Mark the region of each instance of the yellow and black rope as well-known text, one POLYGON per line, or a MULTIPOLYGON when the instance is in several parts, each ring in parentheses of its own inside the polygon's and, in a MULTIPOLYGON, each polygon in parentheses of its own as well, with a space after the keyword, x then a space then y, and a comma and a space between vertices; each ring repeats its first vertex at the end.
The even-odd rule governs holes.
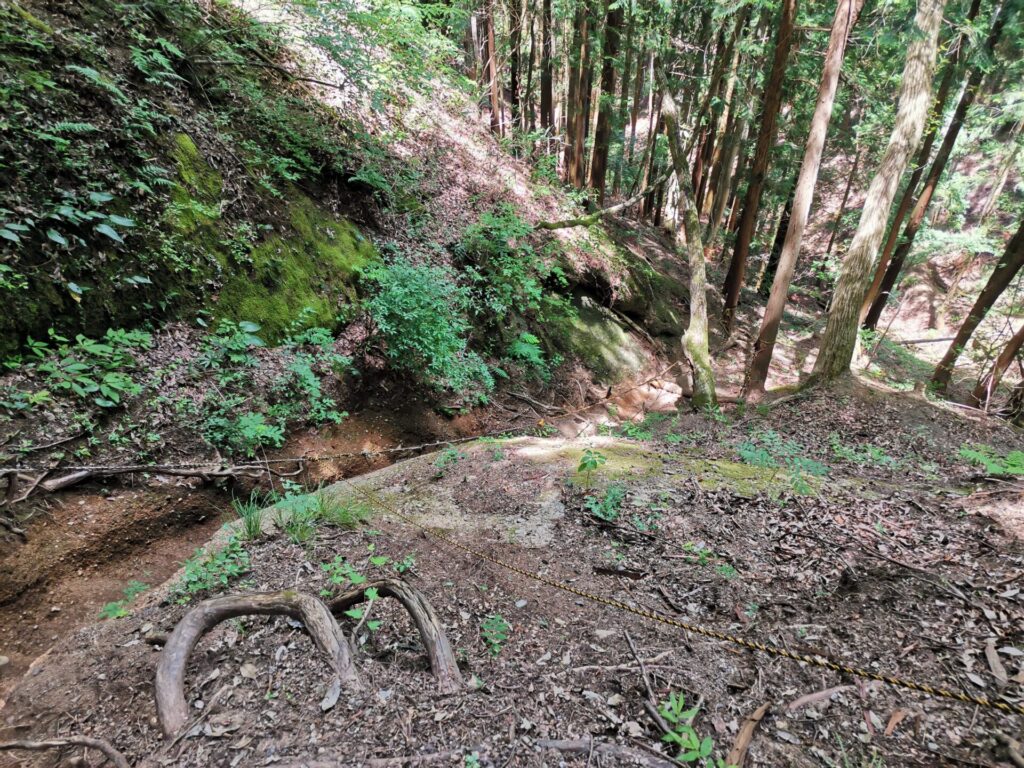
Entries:
POLYGON ((963 702, 1010 714, 1024 715, 1024 705, 995 700, 961 690, 939 687, 888 674, 876 672, 811 655, 794 652, 784 648, 736 636, 728 633, 678 620, 647 609, 629 605, 619 600, 592 593, 524 569, 479 551, 424 525, 382 500, 378 494, 345 479, 348 485, 375 505, 425 533, 436 541, 523 577, 587 600, 701 636, 779 657, 926 694, 931 696, 963 702))

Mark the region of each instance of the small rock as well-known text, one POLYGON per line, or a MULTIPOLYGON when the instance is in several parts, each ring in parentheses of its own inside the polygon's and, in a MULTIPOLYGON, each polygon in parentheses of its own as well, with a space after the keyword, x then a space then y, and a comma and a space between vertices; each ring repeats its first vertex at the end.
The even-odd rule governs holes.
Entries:
POLYGON ((194 707, 198 710, 202 710, 205 706, 205 702, 201 699, 197 699, 194 703, 194 707))
POLYGON ((644 736, 644 729, 637 721, 628 721, 622 727, 628 737, 637 738, 644 736))
POLYGON ((58 606, 51 606, 50 611, 52 613, 59 613, 62 609, 58 606))
POLYGON ((609 638, 616 634, 614 630, 605 630, 599 629, 595 631, 596 637, 601 640, 604 640, 609 638))
POLYGON ((141 628, 140 627, 140 632, 145 635, 152 631, 154 627, 152 623, 146 622, 148 623, 143 624, 141 628))
POLYGON ((515 602, 515 607, 519 609, 526 607, 528 603, 528 601, 524 599, 520 599, 515 602))
POLYGON ((614 707, 619 705, 623 703, 624 697, 619 694, 613 694, 607 698, 606 703, 610 706, 614 707))
POLYGON ((0 655, 0 667, 4 667, 10 663, 10 661, 9 657, 0 655))

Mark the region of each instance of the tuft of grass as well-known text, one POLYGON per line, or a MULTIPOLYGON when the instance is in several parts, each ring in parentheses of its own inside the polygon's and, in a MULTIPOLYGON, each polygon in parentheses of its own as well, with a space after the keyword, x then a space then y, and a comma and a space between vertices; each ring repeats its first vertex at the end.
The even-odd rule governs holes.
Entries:
POLYGON ((263 511, 258 492, 254 490, 248 500, 233 498, 231 504, 238 517, 242 522, 241 529, 241 540, 246 541, 256 541, 262 536, 262 523, 263 511))

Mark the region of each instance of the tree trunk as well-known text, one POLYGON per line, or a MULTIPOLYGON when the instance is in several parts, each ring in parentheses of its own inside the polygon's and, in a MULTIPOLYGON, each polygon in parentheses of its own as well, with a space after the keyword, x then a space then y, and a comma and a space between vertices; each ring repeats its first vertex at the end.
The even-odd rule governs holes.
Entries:
POLYGON ((625 22, 626 30, 626 38, 624 48, 624 59, 623 72, 620 85, 620 97, 613 130, 622 131, 622 140, 620 150, 616 159, 612 188, 613 195, 620 191, 623 166, 626 149, 626 139, 625 134, 629 104, 629 91, 631 86, 634 58, 639 66, 639 51, 634 57, 633 43, 635 20, 635 15, 631 14, 625 22))
POLYGON ((979 226, 983 224, 993 211, 1008 179, 1010 173, 1016 166, 1018 154, 1021 150, 1021 143, 1017 140, 1024 128, 1024 119, 1018 121, 1011 131, 1008 143, 1010 147, 1003 160, 997 178, 979 215, 978 220, 979 226))
MULTIPOLYGON (((630 117, 630 133, 627 163, 631 163, 634 155, 636 135, 636 130, 640 109, 645 81, 645 74, 646 70, 651 64, 644 61, 644 57, 638 54, 638 63, 634 86, 633 101, 630 117)), ((653 62, 653 54, 649 54, 650 62, 653 62)))
POLYGON ((512 0, 509 6, 509 42, 510 46, 509 59, 509 96, 511 121, 511 128, 521 128, 521 99, 520 82, 522 35, 522 19, 523 13, 522 0, 512 0))
POLYGON ((585 140, 588 126, 590 94, 590 54, 589 27, 590 15, 588 2, 583 2, 578 9, 576 17, 576 39, 578 43, 575 49, 574 66, 570 73, 569 100, 575 102, 567 106, 567 114, 573 115, 571 126, 567 123, 566 140, 566 181, 578 188, 583 187, 586 165, 585 140))
POLYGON ((864 0, 839 0, 826 51, 821 82, 798 180, 794 193, 793 208, 780 258, 751 363, 745 388, 749 396, 758 399, 763 392, 790 284, 798 256, 811 204, 849 33, 856 21, 864 0))
POLYGON ((541 90, 540 103, 541 123, 542 129, 549 130, 554 128, 553 71, 552 7, 552 0, 543 0, 542 9, 542 46, 541 69, 541 90))
POLYGON ((585 3, 580 3, 576 8, 572 46, 568 53, 568 67, 566 91, 564 142, 564 171, 566 183, 571 183, 575 165, 575 147, 576 123, 581 119, 582 107, 582 99, 579 92, 581 87, 581 66, 588 33, 586 8, 585 3))
POLYGON ((782 97, 782 88, 790 46, 796 11, 796 0, 783 0, 781 8, 772 66, 765 92, 760 124, 750 176, 743 203, 743 210, 738 226, 736 244, 723 290, 725 297, 723 323, 727 332, 731 329, 745 275, 745 270, 769 163, 770 153, 776 138, 776 124, 782 97))
POLYGON ((971 395, 971 404, 987 409, 989 401, 998 387, 1003 375, 1024 344, 1024 322, 1019 329, 1010 339, 994 363, 990 372, 979 381, 971 395))
POLYGON ((855 141, 854 152, 854 161, 848 176, 840 206, 836 215, 828 243, 825 252, 826 257, 830 255, 836 238, 841 225, 842 218, 845 213, 850 194, 862 159, 862 150, 858 148, 855 141))
MULTIPOLYGON (((960 70, 958 66, 968 44, 967 35, 962 33, 955 43, 955 49, 944 74, 935 98, 931 113, 933 126, 927 133, 915 160, 913 173, 907 184, 894 217, 871 284, 861 308, 861 318, 865 328, 874 328, 885 301, 884 299, 876 313, 872 306, 883 290, 888 294, 892 287, 892 283, 883 289, 883 281, 897 242, 900 228, 914 201, 914 195, 928 160, 938 132, 938 128, 954 81, 960 70), (874 315, 873 321, 867 322, 868 314, 874 315)), ((980 0, 973 0, 965 22, 969 25, 976 17, 980 7, 980 0)), ((968 83, 960 100, 972 89, 968 83)), ((937 157, 932 166, 933 171, 939 162, 937 157)), ((954 116, 950 129, 957 120, 954 116)), ((947 129, 946 139, 950 135, 947 129)), ((945 166, 946 159, 940 165, 945 166)), ((939 156, 943 153, 940 147, 939 156)))
POLYGON ((523 129, 532 132, 536 129, 536 112, 534 108, 534 79, 536 38, 535 31, 535 17, 530 13, 529 18, 529 34, 530 40, 527 66, 526 87, 523 104, 525 112, 523 123, 523 129))
POLYGON ((832 380, 849 371, 857 341, 860 308, 871 278, 871 270, 883 238, 888 217, 899 182, 922 136, 931 100, 931 89, 945 0, 919 0, 901 83, 894 129, 878 170, 869 187, 856 233, 846 254, 832 299, 825 331, 812 376, 818 380, 832 380))
POLYGON ((501 115, 502 108, 501 103, 500 83, 498 77, 495 43, 493 5, 493 0, 489 0, 487 7, 486 20, 486 69, 490 99, 490 124, 492 133, 498 136, 503 134, 501 115))
POLYGON ((717 407, 714 374, 709 354, 707 311, 707 288, 704 256, 699 222, 693 201, 689 174, 679 132, 677 108, 663 72, 658 66, 655 71, 662 98, 661 112, 665 125, 673 168, 678 186, 678 202, 686 244, 686 252, 690 274, 690 315, 687 329, 682 339, 682 347, 690 366, 693 380, 692 405, 697 409, 717 407))
POLYGON ((618 3, 608 2, 602 53, 602 64, 597 123, 594 135, 589 185, 597 194, 597 207, 602 207, 604 200, 604 190, 612 128, 612 117, 614 109, 615 85, 615 61, 619 48, 620 29, 623 22, 623 9, 618 3))
POLYGON ((948 387, 954 365, 976 329, 1003 292, 1024 265, 1024 220, 1009 242, 1003 255, 995 270, 990 277, 942 360, 934 371, 931 381, 932 388, 938 392, 945 392, 948 387))

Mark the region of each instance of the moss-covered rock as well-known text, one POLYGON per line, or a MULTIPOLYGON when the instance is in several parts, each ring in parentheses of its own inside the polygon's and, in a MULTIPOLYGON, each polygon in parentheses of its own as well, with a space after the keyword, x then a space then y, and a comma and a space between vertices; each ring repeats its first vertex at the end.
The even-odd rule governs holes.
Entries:
POLYGON ((270 341, 279 340, 289 326, 307 306, 311 323, 331 328, 336 326, 339 312, 343 306, 357 300, 356 283, 360 270, 378 257, 374 248, 352 223, 323 212, 307 197, 297 193, 288 208, 290 231, 270 238, 258 245, 250 254, 251 268, 237 271, 226 279, 215 306, 215 314, 220 317, 260 322, 263 336, 270 341))
POLYGON ((609 384, 614 384, 639 374, 653 359, 636 337, 632 335, 612 312, 598 304, 588 296, 576 296, 573 301, 575 312, 557 322, 553 329, 553 340, 562 351, 576 356, 602 380, 609 384))

